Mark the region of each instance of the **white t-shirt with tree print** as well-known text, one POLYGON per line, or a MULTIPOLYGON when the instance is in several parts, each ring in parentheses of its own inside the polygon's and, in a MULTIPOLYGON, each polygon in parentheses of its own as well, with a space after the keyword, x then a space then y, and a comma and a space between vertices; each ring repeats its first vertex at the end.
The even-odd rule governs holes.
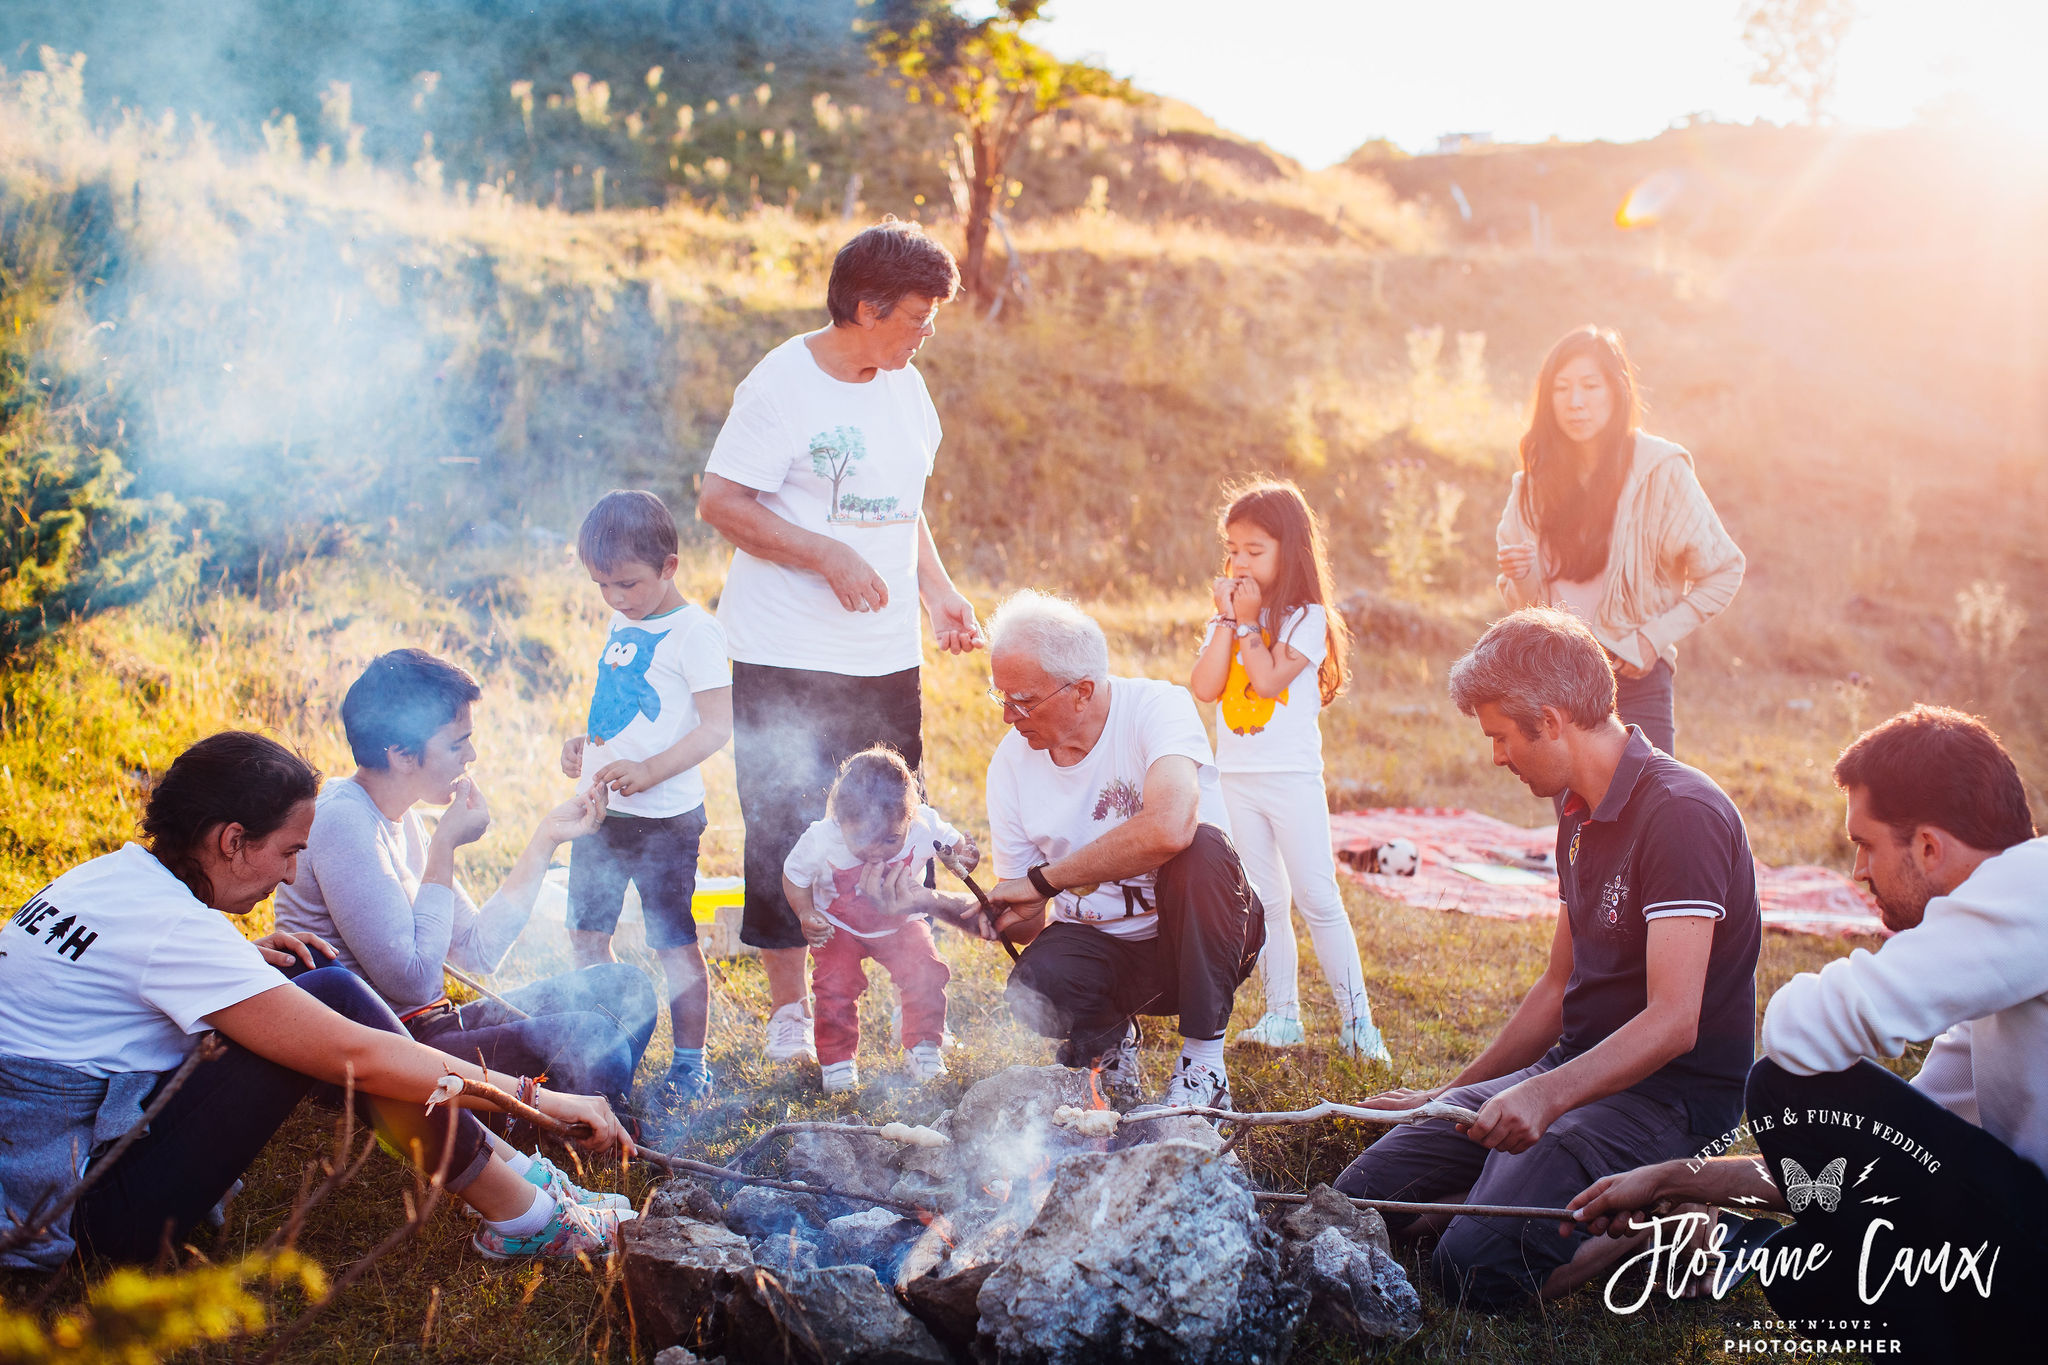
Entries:
MULTIPOLYGON (((998 745, 987 773, 987 797, 995 874, 1002 879, 1022 878, 1033 865, 1056 860, 1095 841, 1141 810, 1144 782, 1153 763, 1166 756, 1186 756, 1198 763, 1199 820, 1230 831, 1210 746, 1192 696, 1178 684, 1159 680, 1112 677, 1109 716, 1095 746, 1075 765, 1061 768, 1012 729, 998 745)), ((1145 940, 1158 934, 1153 871, 1118 882, 1105 882, 1088 895, 1065 891, 1053 901, 1054 918, 1083 924, 1119 936, 1145 940)))
POLYGON ((757 491, 761 505, 803 530, 830 536, 855 549, 887 584, 889 603, 879 612, 847 611, 821 575, 735 550, 717 613, 735 662, 875 677, 918 666, 921 656, 917 571, 918 527, 925 482, 932 470, 942 431, 924 382, 914 366, 880 371, 867 383, 846 383, 824 372, 801 334, 773 349, 738 386, 730 413, 716 441, 705 470, 757 491))

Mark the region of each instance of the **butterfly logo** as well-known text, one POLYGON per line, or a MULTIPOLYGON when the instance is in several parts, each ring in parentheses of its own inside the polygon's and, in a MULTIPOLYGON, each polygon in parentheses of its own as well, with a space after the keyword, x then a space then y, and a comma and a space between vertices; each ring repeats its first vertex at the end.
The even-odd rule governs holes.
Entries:
POLYGON ((1784 1175, 1784 1193, 1790 1210, 1795 1214, 1804 1210, 1810 1202, 1817 1203, 1822 1211, 1833 1212, 1839 1207, 1846 1170, 1846 1158, 1837 1158, 1827 1164, 1816 1177, 1811 1178, 1797 1161, 1789 1157, 1782 1160, 1784 1175))

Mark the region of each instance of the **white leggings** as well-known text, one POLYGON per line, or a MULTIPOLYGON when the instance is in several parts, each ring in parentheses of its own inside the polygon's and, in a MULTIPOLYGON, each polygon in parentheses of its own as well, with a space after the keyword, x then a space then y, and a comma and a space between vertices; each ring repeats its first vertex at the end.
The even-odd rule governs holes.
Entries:
POLYGON ((1334 995, 1341 1021, 1372 1020, 1357 942, 1337 884, 1324 785, 1320 773, 1223 773, 1221 787, 1242 864, 1265 908, 1266 941, 1260 964, 1268 1013, 1300 1018, 1296 939, 1289 910, 1290 898, 1307 924, 1316 954, 1334 995))

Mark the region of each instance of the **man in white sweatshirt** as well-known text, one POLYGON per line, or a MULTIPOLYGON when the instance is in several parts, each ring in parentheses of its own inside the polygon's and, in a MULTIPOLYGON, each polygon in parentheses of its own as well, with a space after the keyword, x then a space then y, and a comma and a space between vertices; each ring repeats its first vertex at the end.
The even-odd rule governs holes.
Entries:
POLYGON ((1954 711, 1918 705, 1865 733, 1841 755, 1833 774, 1847 795, 1847 834, 1856 849, 1855 875, 1869 885, 1894 936, 1876 954, 1862 949, 1787 983, 1768 1003, 1761 1036, 1764 1053, 1747 1080, 1747 1123, 1763 1156, 1667 1162, 1599 1180, 1571 1202, 1580 1226, 1622 1237, 1651 1211, 1692 1204, 1791 1211, 1795 1223, 1760 1239, 1763 1223, 1736 1235, 1742 1261, 1709 1257, 1725 1285, 1755 1267, 1772 1305, 1787 1323, 1861 1321, 1911 1359, 1973 1358, 2014 1344, 2038 1322, 2048 1214, 2048 839, 2037 838, 2022 779, 1995 735, 1978 720, 1954 711), (1930 1037, 1934 1041, 1911 1083, 1872 1062, 1930 1037))

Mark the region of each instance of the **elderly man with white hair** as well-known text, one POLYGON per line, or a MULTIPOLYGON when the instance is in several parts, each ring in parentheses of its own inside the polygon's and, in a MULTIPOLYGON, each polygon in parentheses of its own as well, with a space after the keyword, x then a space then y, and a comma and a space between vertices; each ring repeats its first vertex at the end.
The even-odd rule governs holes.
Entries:
POLYGON ((1184 1047, 1163 1102, 1229 1106, 1223 1042, 1237 987, 1249 976, 1264 942, 1264 915, 1232 844, 1211 748, 1191 695, 1174 682, 1111 676, 1101 626, 1071 603, 1029 590, 1005 600, 990 623, 992 698, 1010 726, 987 770, 987 796, 1000 931, 1025 947, 1007 987, 1012 1012, 1030 1028, 1061 1041, 1060 1061, 1073 1067, 1101 1064, 1105 1081, 1127 1095, 1137 1092, 1136 1014, 1178 1015, 1184 1047))

